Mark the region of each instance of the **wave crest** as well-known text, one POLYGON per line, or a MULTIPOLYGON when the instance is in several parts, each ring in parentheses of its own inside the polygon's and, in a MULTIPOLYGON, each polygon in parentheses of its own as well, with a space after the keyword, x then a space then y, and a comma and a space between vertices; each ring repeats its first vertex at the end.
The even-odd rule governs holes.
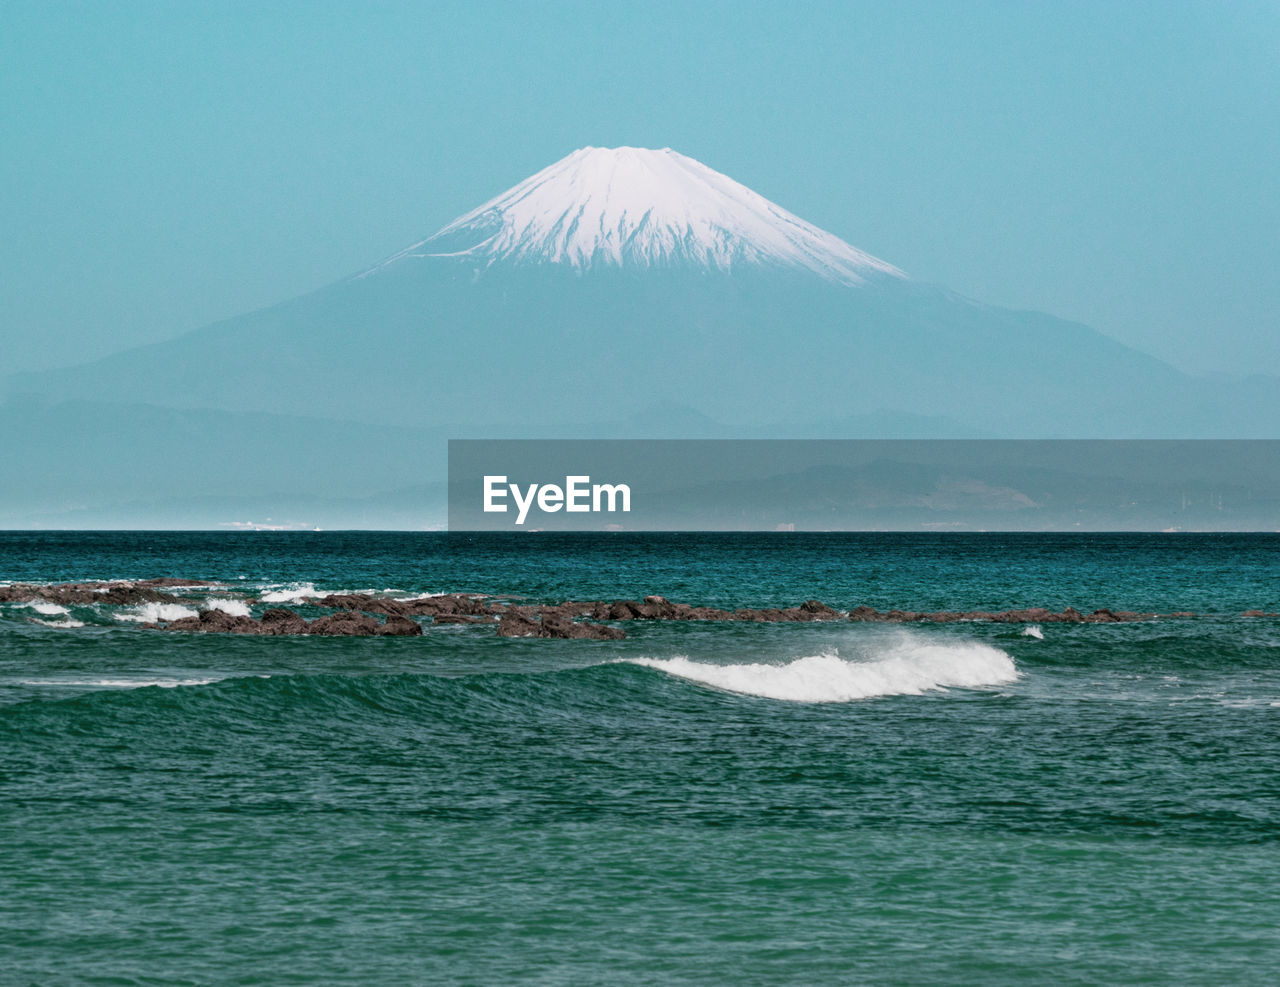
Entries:
POLYGON ((946 688, 978 688, 1005 684, 1016 680, 1019 674, 1010 656, 999 649, 981 642, 931 643, 908 639, 892 646, 870 659, 846 660, 833 653, 801 657, 784 664, 717 664, 695 661, 685 657, 623 659, 629 663, 657 669, 669 674, 735 693, 794 702, 843 702, 880 696, 915 695, 946 688))
POLYGON ((130 610, 116 615, 116 620, 136 622, 172 621, 189 617, 195 617, 199 615, 195 609, 174 603, 157 603, 153 602, 139 605, 130 610))
POLYGON ((317 591, 312 582, 300 582, 288 584, 273 584, 278 587, 261 593, 260 598, 261 602, 270 604, 287 603, 299 604, 310 598, 324 596, 325 592, 317 591))
POLYGON ((206 602, 207 609, 219 610, 231 616, 238 616, 247 617, 251 616, 251 610, 248 604, 240 600, 220 598, 209 598, 206 602))

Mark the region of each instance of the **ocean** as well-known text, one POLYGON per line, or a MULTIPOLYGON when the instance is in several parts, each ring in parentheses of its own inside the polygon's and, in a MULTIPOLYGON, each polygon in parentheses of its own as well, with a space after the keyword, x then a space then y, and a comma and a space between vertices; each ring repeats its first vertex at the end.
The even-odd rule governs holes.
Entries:
POLYGON ((211 582, 202 599, 252 599, 251 613, 329 591, 504 594, 532 603, 646 597, 728 608, 796 605, 813 597, 836 608, 1194 611, 1197 616, 1096 624, 625 621, 625 641, 500 638, 491 624, 427 626, 422 637, 267 637, 169 632, 141 627, 159 607, 0 603, 0 983, 592 984, 1273 983, 1280 968, 1280 617, 1243 614, 1280 611, 1280 534, 485 534, 329 532, 0 532, 0 583, 187 577, 211 582))

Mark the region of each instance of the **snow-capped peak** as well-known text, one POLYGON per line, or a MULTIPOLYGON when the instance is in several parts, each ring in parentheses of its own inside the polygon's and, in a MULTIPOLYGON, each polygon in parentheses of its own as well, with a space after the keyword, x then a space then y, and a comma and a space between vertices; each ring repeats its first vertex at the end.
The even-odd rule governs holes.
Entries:
POLYGON ((897 268, 808 223, 724 175, 670 149, 588 147, 576 151, 377 266, 374 271, 410 257, 450 257, 476 260, 482 268, 498 262, 568 265, 581 271, 599 267, 697 267, 727 271, 743 265, 770 265, 809 270, 827 279, 847 284, 861 283, 869 275, 905 276, 897 268))

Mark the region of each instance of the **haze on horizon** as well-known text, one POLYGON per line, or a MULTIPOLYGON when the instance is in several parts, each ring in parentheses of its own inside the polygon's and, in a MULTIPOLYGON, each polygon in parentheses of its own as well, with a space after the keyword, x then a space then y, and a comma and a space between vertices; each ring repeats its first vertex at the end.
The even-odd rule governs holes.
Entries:
POLYGON ((290 298, 367 266, 583 145, 672 147, 734 177, 790 210, 925 281, 942 283, 980 300, 1078 319, 1191 372, 1280 373, 1280 288, 1273 275, 1280 252, 1279 12, 1272 4, 1077 4, 1069 10, 1016 4, 812 5, 802 16, 722 5, 635 4, 602 11, 588 5, 408 4, 224 4, 201 11, 155 3, 89 4, 11 2, 0 13, 0 108, 4 286, 0 337, 13 371, 76 363, 290 298))

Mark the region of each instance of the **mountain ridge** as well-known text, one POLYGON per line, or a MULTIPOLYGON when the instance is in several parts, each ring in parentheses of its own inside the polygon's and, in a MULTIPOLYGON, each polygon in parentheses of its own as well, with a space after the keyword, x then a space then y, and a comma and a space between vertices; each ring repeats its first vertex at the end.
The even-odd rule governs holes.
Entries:
POLYGON ((1280 388, 1267 379, 1224 383, 1197 379, 1089 327, 1040 313, 1002 309, 914 280, 675 151, 581 149, 471 211, 436 234, 363 273, 276 305, 80 366, 8 377, 7 394, 306 416, 376 424, 431 427, 453 422, 532 433, 566 422, 612 422, 639 408, 675 402, 734 429, 780 428, 787 422, 866 421, 881 411, 949 423, 947 431, 1010 437, 1271 437, 1280 418, 1280 388), (690 202, 662 184, 672 168, 710 196, 690 202), (681 222, 701 232, 682 254, 670 232, 681 222), (637 224, 660 206, 665 219, 639 230, 651 238, 636 242, 637 224), (577 225, 564 220, 566 203, 579 207, 577 225), (836 270, 851 257, 863 267, 836 270), (715 229, 745 231, 719 239, 715 229))

